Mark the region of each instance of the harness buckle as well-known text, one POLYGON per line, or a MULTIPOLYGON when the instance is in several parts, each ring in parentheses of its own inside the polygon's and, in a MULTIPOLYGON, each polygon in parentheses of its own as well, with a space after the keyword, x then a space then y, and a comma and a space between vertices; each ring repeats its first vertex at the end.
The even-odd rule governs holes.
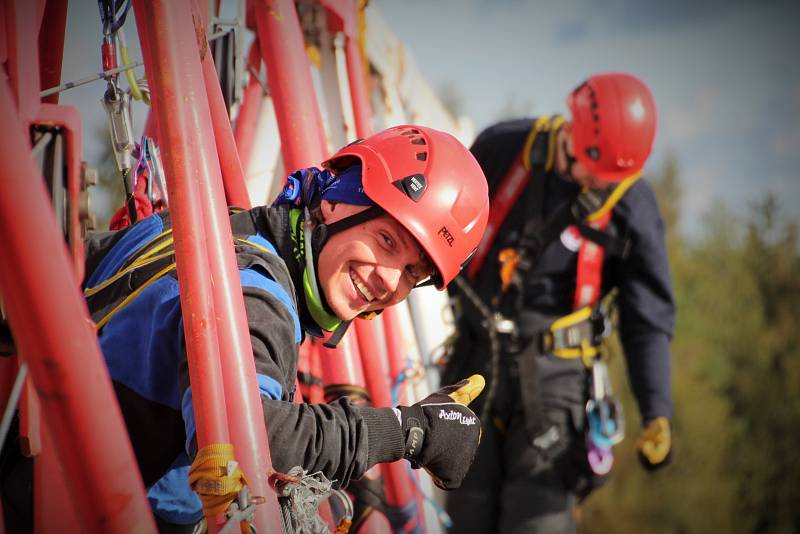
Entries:
POLYGON ((499 312, 495 312, 492 318, 492 325, 495 331, 500 334, 515 336, 517 333, 517 327, 515 321, 506 317, 499 312))
POLYGON ((590 214, 595 212, 602 207, 604 200, 602 193, 592 190, 587 190, 581 192, 576 198, 575 202, 572 206, 571 211, 576 221, 581 221, 590 214))

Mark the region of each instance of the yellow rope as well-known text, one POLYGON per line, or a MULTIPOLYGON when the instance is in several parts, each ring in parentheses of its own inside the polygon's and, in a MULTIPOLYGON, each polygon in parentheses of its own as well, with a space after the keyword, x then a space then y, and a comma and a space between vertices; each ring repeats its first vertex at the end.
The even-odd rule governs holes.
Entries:
MULTIPOLYGON (((143 101, 145 104, 150 105, 150 99, 148 94, 142 92, 138 84, 135 76, 134 69, 127 69, 126 74, 132 97, 136 100, 143 101)), ((129 66, 132 62, 129 56, 124 31, 120 28, 117 33, 117 37, 120 45, 120 51, 123 63, 125 66, 129 66)))
POLYGON ((140 261, 138 260, 133 264, 97 285, 84 290, 84 296, 87 297, 92 296, 106 287, 112 284, 120 278, 126 275, 135 269, 141 266, 161 260, 174 254, 173 250, 163 254, 155 256, 146 261, 140 261))
POLYGON ((247 483, 244 474, 234 459, 233 445, 229 443, 207 445, 199 450, 189 472, 189 484, 198 495, 202 503, 205 516, 212 517, 227 510, 232 502, 247 483))
POLYGON ((141 287, 131 293, 105 316, 101 320, 97 322, 95 326, 97 330, 101 329, 111 318, 141 293, 144 289, 167 273, 176 268, 176 264, 172 263, 158 272, 144 283, 141 287))
POLYGON ((548 143, 548 154, 545 169, 549 171, 553 167, 556 154, 556 137, 561 127, 565 121, 565 118, 561 116, 555 116, 552 120, 549 126, 550 136, 548 143))
POLYGON ((586 217, 586 222, 593 222, 601 218, 612 209, 630 187, 634 185, 638 181, 641 176, 641 172, 638 172, 633 175, 625 179, 619 183, 600 209, 586 217))
POLYGON ((530 152, 534 142, 540 131, 542 131, 549 121, 550 117, 546 115, 540 117, 535 121, 534 126, 529 133, 524 145, 522 155, 524 168, 529 172, 531 169, 530 152))

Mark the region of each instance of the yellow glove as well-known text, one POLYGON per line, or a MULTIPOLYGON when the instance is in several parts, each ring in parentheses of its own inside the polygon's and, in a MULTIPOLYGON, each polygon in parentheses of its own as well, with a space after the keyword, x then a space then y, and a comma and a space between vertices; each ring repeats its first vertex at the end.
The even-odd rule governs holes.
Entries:
POLYGON ((641 463, 647 470, 652 471, 669 464, 671 460, 671 452, 672 446, 670 422, 666 417, 660 416, 650 421, 642 430, 636 444, 639 458, 641 463))

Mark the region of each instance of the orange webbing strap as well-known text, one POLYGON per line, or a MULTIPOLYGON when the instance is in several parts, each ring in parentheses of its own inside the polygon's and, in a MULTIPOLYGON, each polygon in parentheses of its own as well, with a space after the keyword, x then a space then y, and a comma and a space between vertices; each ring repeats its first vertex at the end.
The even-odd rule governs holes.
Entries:
POLYGON ((526 139, 521 152, 510 165, 509 169, 497 187, 491 199, 489 217, 484 235, 466 270, 468 277, 473 280, 484 263, 502 224, 528 184, 534 162, 531 161, 531 152, 539 134, 545 132, 549 132, 547 157, 544 163, 544 170, 548 171, 553 168, 555 157, 555 137, 564 121, 564 117, 554 116, 551 120, 550 116, 542 116, 536 120, 526 139))
POLYGON ((244 474, 235 460, 233 446, 230 442, 205 446, 199 450, 191 466, 189 473, 189 482, 191 487, 199 496, 203 506, 205 517, 212 517, 227 510, 238 494, 247 484, 244 474))

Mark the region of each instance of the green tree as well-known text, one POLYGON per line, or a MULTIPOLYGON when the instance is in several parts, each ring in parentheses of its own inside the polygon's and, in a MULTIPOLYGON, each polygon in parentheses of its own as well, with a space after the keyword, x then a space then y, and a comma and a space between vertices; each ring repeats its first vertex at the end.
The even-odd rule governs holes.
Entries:
POLYGON ((635 459, 635 437, 639 427, 636 407, 627 387, 619 344, 613 338, 609 345, 613 375, 624 404, 628 422, 628 439, 614 450, 617 464, 608 485, 592 495, 580 510, 584 532, 681 532, 800 533, 800 399, 800 261, 797 223, 781 219, 776 197, 768 196, 755 206, 750 217, 737 217, 721 205, 714 206, 705 216, 705 235, 691 242, 676 231, 680 216, 680 183, 677 159, 669 156, 655 185, 667 229, 667 238, 678 314, 673 345, 674 440, 675 462, 653 475, 640 469, 635 459))

